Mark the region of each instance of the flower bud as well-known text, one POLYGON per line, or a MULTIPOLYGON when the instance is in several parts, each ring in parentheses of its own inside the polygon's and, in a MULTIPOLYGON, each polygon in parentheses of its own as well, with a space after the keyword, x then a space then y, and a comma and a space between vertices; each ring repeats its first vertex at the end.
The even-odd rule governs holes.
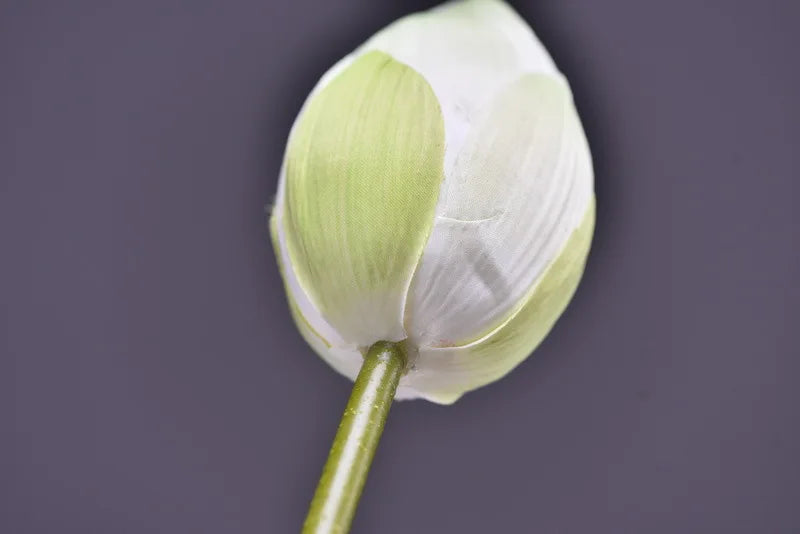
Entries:
POLYGON ((367 347, 378 341, 403 342, 411 364, 398 389, 397 398, 423 398, 440 403, 452 403, 465 392, 499 379, 522 361, 540 343, 570 300, 582 273, 594 226, 593 174, 590 154, 569 86, 533 32, 509 6, 498 0, 465 0, 397 20, 333 66, 314 87, 291 130, 282 167, 276 203, 271 218, 271 232, 295 322, 309 345, 336 370, 354 380, 367 347))

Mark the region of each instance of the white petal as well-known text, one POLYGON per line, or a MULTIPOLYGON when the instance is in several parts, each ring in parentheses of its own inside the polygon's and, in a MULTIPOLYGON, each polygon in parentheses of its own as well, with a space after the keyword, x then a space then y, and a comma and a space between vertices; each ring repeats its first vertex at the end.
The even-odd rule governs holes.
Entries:
POLYGON ((499 89, 526 72, 539 72, 558 75, 552 60, 526 23, 506 3, 496 0, 468 0, 448 3, 431 10, 402 18, 378 33, 365 43, 356 53, 374 49, 383 51, 418 71, 430 84, 440 103, 445 123, 447 148, 444 165, 445 175, 449 173, 466 134, 480 109, 489 101, 499 89))
POLYGON ((580 222, 592 195, 592 170, 588 147, 566 83, 547 75, 529 74, 509 85, 484 112, 468 135, 451 173, 445 179, 433 229, 410 288, 406 311, 406 330, 412 342, 421 347, 440 347, 464 345, 483 335, 505 320, 528 292, 580 222))
POLYGON ((464 346, 435 348, 420 348, 414 367, 401 381, 401 388, 405 399, 419 397, 443 404, 451 404, 464 393, 497 380, 509 372, 529 355, 546 336, 569 302, 580 280, 591 242, 595 217, 593 198, 582 215, 580 224, 570 235, 563 247, 508 319, 497 328, 480 339, 464 346))
MULTIPOLYGON (((278 254, 282 273, 289 299, 297 307, 299 312, 308 324, 327 345, 339 348, 355 348, 355 344, 346 342, 339 334, 324 318, 300 284, 295 273, 290 260, 285 236, 282 204, 277 204, 272 217, 272 227, 273 240, 278 239, 274 245, 278 254)), ((280 176, 283 180, 283 168, 280 176)))

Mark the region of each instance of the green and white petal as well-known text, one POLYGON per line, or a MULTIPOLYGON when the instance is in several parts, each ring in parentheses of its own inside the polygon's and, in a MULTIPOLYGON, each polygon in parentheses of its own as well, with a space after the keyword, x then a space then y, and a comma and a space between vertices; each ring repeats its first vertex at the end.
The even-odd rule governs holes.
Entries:
POLYGON ((303 321, 325 345, 341 348, 356 348, 355 344, 347 341, 328 323, 317 308, 311 301, 305 290, 301 287, 289 257, 284 226, 283 208, 277 204, 270 218, 270 231, 274 249, 284 283, 292 314, 303 318, 303 321))
POLYGON ((469 0, 448 3, 431 10, 414 14, 398 20, 376 34, 360 47, 355 53, 379 49, 416 70, 429 82, 440 103, 446 128, 447 151, 445 155, 445 172, 448 176, 472 123, 481 109, 494 98, 497 91, 526 72, 538 72, 560 77, 549 55, 528 26, 510 6, 500 0, 469 0))
POLYGON ((434 227, 411 285, 406 315, 408 336, 419 347, 439 347, 465 345, 483 336, 505 320, 527 293, 583 219, 592 196, 593 184, 590 154, 568 86, 559 79, 540 74, 529 74, 508 85, 484 111, 467 137, 452 172, 444 182, 434 227))
POLYGON ((482 338, 464 346, 434 348, 421 348, 415 366, 401 381, 398 398, 419 398, 424 398, 438 403, 449 404, 456 400, 464 393, 492 382, 504 376, 525 359, 546 336, 571 299, 581 277, 590 246, 595 218, 593 195, 582 217, 582 222, 571 234, 563 248, 505 323, 482 338))
MULTIPOLYGON (((277 191, 270 219, 270 231, 276 255, 284 282, 291 313, 303 337, 321 357, 327 361, 338 371, 354 380, 362 360, 362 356, 352 343, 347 342, 328 324, 319 311, 311 302, 306 292, 300 286, 289 260, 283 223, 286 183, 286 158, 289 150, 285 150, 279 174, 277 191)), ((357 58, 357 54, 351 53, 338 61, 322 75, 306 98, 290 130, 289 140, 312 99, 357 58)))
POLYGON ((310 301, 304 290, 300 287, 290 264, 282 227, 281 210, 276 208, 270 217, 270 233, 279 267, 284 283, 291 315, 301 335, 316 353, 340 373, 354 381, 362 364, 363 357, 358 347, 343 340, 335 330, 329 325, 310 301))
POLYGON ((430 232, 443 174, 444 128, 440 107, 427 81, 414 70, 383 53, 374 50, 358 57, 310 100, 290 136, 285 165, 286 177, 282 219, 290 265, 297 281, 315 307, 342 339, 364 348, 379 340, 398 341, 406 338, 403 317, 408 286, 430 232))

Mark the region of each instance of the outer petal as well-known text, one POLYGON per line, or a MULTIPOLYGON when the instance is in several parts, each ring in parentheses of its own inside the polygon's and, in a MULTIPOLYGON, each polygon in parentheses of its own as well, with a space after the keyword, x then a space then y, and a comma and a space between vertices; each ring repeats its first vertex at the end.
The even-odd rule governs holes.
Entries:
POLYGON ((467 137, 452 172, 445 181, 434 227, 411 286, 407 311, 407 328, 410 338, 422 347, 463 345, 483 336, 505 320, 527 293, 581 221, 592 195, 592 172, 589 152, 568 87, 561 80, 540 74, 528 74, 506 87, 487 108, 467 137))
POLYGON ((306 326, 328 346, 355 348, 355 343, 348 343, 322 315, 319 310, 312 302, 307 293, 301 286, 290 260, 286 239, 282 210, 277 209, 273 212, 270 222, 270 230, 274 248, 281 272, 293 316, 300 327, 298 317, 302 317, 306 326))
POLYGON ((467 0, 448 3, 428 11, 414 14, 400 19, 376 34, 356 51, 381 50, 418 71, 431 85, 440 103, 446 127, 445 172, 448 176, 455 158, 475 116, 484 105, 491 100, 497 91, 526 72, 539 72, 560 76, 547 52, 527 25, 510 6, 499 0, 467 0))
POLYGON ((501 378, 527 357, 545 337, 570 300, 579 282, 590 246, 594 223, 594 202, 593 198, 583 215, 583 221, 572 234, 561 251, 520 305, 506 322, 483 338, 465 346, 441 348, 421 348, 415 367, 401 380, 401 388, 406 398, 417 396, 443 404, 452 403, 467 391, 480 387, 501 378))
POLYGON ((270 232, 280 271, 284 281, 287 298, 292 318, 305 341, 311 346, 314 351, 340 373, 354 381, 362 363, 362 352, 354 345, 348 345, 328 323, 321 316, 297 282, 296 278, 288 262, 288 253, 286 249, 285 238, 282 234, 281 215, 276 210, 272 215, 270 221, 270 232))
MULTIPOLYGON (((292 134, 295 130, 311 100, 333 80, 337 76, 353 63, 352 62, 361 54, 351 53, 340 60, 324 73, 305 100, 292 126, 289 137, 291 139, 292 134)), ((284 151, 284 159, 281 166, 279 177, 278 186, 273 213, 277 212, 282 215, 285 196, 286 175, 285 171, 286 159, 286 154, 284 151)))
POLYGON ((444 146, 444 129, 438 102, 426 81, 414 70, 377 51, 362 55, 313 97, 294 128, 287 151, 283 227, 292 271, 315 307, 346 342, 366 346, 380 340, 398 341, 406 338, 402 320, 408 286, 431 227, 441 183, 444 146))

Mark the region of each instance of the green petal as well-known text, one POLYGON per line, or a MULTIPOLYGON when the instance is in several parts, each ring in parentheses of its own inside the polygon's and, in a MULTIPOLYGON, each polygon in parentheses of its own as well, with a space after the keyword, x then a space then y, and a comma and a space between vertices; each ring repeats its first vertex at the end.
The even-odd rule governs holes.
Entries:
POLYGON ((365 346, 381 339, 395 341, 405 338, 402 319, 408 285, 431 228, 443 173, 444 127, 440 107, 428 83, 416 71, 381 52, 370 52, 358 58, 309 102, 287 146, 285 211, 283 221, 291 264, 299 282, 326 320, 349 342, 365 346))

